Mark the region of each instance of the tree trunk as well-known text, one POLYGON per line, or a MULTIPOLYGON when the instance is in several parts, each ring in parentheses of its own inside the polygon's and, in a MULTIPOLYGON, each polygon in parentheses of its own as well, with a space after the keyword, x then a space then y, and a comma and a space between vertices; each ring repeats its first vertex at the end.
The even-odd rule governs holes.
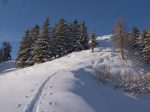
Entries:
POLYGON ((122 32, 121 32, 120 36, 121 36, 120 40, 121 38, 120 42, 121 40, 120 44, 121 54, 122 59, 125 60, 124 55, 123 46, 124 48, 124 38, 122 32))
POLYGON ((92 52, 94 52, 94 47, 92 47, 92 52))

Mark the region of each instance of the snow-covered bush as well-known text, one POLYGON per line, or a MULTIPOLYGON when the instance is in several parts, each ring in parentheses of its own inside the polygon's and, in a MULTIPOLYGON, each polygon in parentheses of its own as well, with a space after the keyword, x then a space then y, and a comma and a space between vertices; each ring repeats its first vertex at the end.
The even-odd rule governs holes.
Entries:
POLYGON ((134 83, 133 84, 134 80, 134 76, 133 72, 132 72, 128 70, 124 70, 119 72, 117 73, 119 74, 115 75, 115 79, 116 79, 114 82, 114 88, 116 88, 120 89, 121 88, 126 91, 129 91, 131 87, 132 87, 134 83))
POLYGON ((139 91, 137 92, 142 93, 150 93, 150 74, 139 74, 136 79, 137 79, 136 84, 136 89, 137 87, 139 91))
POLYGON ((99 81, 104 84, 106 83, 106 81, 110 79, 111 75, 110 66, 103 64, 105 65, 101 65, 96 68, 95 71, 99 81))
POLYGON ((125 91, 131 92, 135 94, 137 94, 150 93, 150 75, 146 74, 141 74, 141 73, 139 74, 129 70, 125 70, 121 72, 118 73, 120 74, 117 74, 115 79, 117 79, 114 82, 114 88, 117 89, 121 89, 125 91))

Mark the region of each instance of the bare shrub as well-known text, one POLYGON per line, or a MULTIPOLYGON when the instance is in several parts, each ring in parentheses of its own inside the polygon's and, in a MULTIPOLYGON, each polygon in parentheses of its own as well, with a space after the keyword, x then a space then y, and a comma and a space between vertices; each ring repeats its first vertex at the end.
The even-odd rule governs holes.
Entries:
POLYGON ((125 70, 121 72, 117 75, 116 74, 116 79, 118 80, 114 81, 114 88, 117 89, 123 89, 125 91, 131 92, 135 94, 137 94, 150 93, 150 75, 146 74, 138 74, 133 72, 129 70, 125 70))
POLYGON ((148 74, 139 74, 136 79, 136 87, 135 85, 134 90, 138 90, 135 92, 140 93, 150 93, 150 75, 148 74))
POLYGON ((114 83, 114 88, 119 88, 117 89, 121 88, 125 90, 125 91, 129 91, 129 88, 133 85, 133 81, 134 77, 133 78, 134 75, 132 74, 134 73, 128 70, 123 70, 125 71, 119 72, 118 73, 116 76, 116 81, 114 82, 115 84, 114 83))
POLYGON ((109 80, 111 76, 110 66, 103 64, 105 65, 102 65, 96 68, 95 70, 98 78, 101 83, 105 84, 107 80, 109 80))

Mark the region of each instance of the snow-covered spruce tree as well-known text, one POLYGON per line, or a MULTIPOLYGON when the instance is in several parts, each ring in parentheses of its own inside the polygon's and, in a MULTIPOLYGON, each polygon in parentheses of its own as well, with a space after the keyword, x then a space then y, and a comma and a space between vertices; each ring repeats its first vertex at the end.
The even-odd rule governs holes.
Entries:
POLYGON ((28 29, 25 33, 25 34, 20 44, 19 51, 16 59, 16 63, 17 67, 23 67, 21 68, 25 67, 30 66, 32 65, 31 60, 32 56, 31 58, 31 47, 32 43, 31 42, 30 32, 28 29))
POLYGON ((118 20, 114 28, 113 29, 113 33, 112 31, 113 35, 111 39, 112 39, 112 45, 115 47, 120 49, 121 56, 123 60, 125 59, 124 55, 124 51, 123 50, 126 43, 126 40, 125 42, 127 35, 126 34, 125 25, 124 21, 120 19, 121 20, 118 20))
POLYGON ((145 46, 145 42, 147 41, 145 41, 147 37, 148 33, 149 32, 145 29, 144 29, 141 34, 141 42, 143 49, 145 46))
POLYGON ((129 39, 130 42, 132 47, 135 49, 139 47, 139 35, 140 33, 137 27, 133 27, 130 34, 129 39))
POLYGON ((54 57, 59 57, 68 53, 70 48, 69 39, 69 28, 67 23, 64 19, 60 19, 56 24, 52 32, 52 49, 53 49, 52 53, 54 57))
POLYGON ((81 22, 80 26, 80 30, 81 40, 82 50, 84 50, 88 48, 88 41, 87 28, 84 21, 82 22, 81 22))
POLYGON ((2 62, 2 49, 0 49, 0 62, 2 62))
POLYGON ((49 42, 50 38, 49 31, 50 33, 49 28, 49 19, 47 18, 43 25, 43 28, 41 34, 40 33, 37 39, 34 44, 33 55, 33 59, 34 63, 42 63, 50 60, 50 45, 49 45, 50 43, 49 42))
POLYGON ((35 54, 34 55, 34 50, 35 42, 36 42, 38 38, 40 33, 40 29, 38 25, 36 24, 33 28, 32 30, 31 28, 31 34, 30 32, 31 40, 31 44, 32 42, 31 49, 31 55, 32 59, 31 57, 31 63, 35 64, 33 63, 35 63, 33 59, 35 54))
POLYGON ((70 29, 69 33, 70 31, 70 36, 72 41, 71 42, 72 50, 70 51, 81 51, 83 49, 82 46, 82 41, 80 29, 80 25, 76 19, 70 24, 70 29))
POLYGON ((90 35, 90 47, 92 50, 92 52, 94 52, 94 48, 96 45, 96 37, 94 32, 93 31, 90 35))
POLYGON ((144 60, 148 61, 149 63, 150 61, 150 34, 149 29, 145 34, 142 39, 143 41, 144 46, 143 51, 143 56, 144 60))
POLYGON ((8 42, 4 41, 2 44, 2 61, 6 61, 11 60, 11 53, 10 55, 11 52, 11 48, 12 50, 11 44, 8 42))

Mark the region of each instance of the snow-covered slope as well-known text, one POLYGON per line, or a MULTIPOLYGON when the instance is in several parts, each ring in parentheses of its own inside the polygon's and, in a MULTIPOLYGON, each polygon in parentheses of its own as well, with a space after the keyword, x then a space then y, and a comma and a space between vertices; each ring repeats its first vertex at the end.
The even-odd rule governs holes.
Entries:
POLYGON ((102 47, 97 47, 94 53, 91 53, 91 50, 87 50, 79 52, 75 52, 58 59, 48 62, 30 67, 9 72, 4 75, 0 75, 0 112, 150 112, 150 99, 142 99, 131 96, 119 91, 113 89, 109 87, 98 84, 94 74, 94 69, 97 65, 104 64, 104 63, 108 64, 113 68, 112 71, 114 73, 121 68, 132 68, 132 63, 125 61, 120 60, 118 53, 112 50, 110 39, 110 35, 106 36, 98 37, 99 45, 102 47))
POLYGON ((0 75, 4 74, 8 72, 10 72, 16 70, 15 62, 16 61, 12 60, 11 61, 0 63, 0 75))

